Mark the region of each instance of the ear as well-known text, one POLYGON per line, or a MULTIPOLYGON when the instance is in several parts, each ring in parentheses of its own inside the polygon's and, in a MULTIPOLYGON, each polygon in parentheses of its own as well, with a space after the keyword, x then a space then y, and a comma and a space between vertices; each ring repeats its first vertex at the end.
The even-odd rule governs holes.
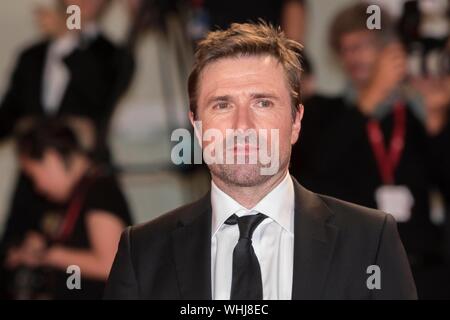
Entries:
POLYGON ((201 147, 202 145, 202 135, 203 137, 202 130, 201 121, 195 119, 195 116, 193 112, 191 111, 189 111, 189 119, 193 128, 198 142, 201 147))
POLYGON ((292 145, 296 143, 299 137, 301 128, 301 121, 303 117, 304 111, 304 106, 301 104, 300 104, 295 114, 295 118, 293 123, 291 137, 291 143, 292 145))

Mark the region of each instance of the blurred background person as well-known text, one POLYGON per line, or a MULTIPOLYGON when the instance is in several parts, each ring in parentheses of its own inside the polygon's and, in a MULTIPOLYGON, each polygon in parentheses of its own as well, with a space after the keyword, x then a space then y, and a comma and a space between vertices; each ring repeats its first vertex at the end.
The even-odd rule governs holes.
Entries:
MULTIPOLYGON (((0 140, 9 137, 18 124, 30 117, 55 117, 70 115, 86 118, 96 129, 96 142, 95 157, 107 163, 109 157, 105 142, 105 138, 109 120, 116 102, 126 88, 132 73, 132 60, 130 55, 123 49, 115 45, 102 34, 98 22, 110 1, 104 0, 56 0, 36 8, 35 14, 40 31, 44 39, 24 50, 19 56, 6 91, 0 105, 0 140), (81 10, 81 30, 68 30, 66 26, 66 7, 73 4, 78 5, 81 10)), ((5 255, 4 249, 8 244, 22 241, 25 230, 35 227, 48 204, 47 200, 37 195, 32 186, 32 181, 20 172, 11 200, 0 248, 0 257, 5 255)))
MULTIPOLYGON (((425 116, 425 126, 431 143, 431 173, 434 185, 431 195, 431 215, 443 223, 444 237, 443 253, 448 266, 450 259, 450 195, 449 191, 450 179, 449 162, 450 138, 449 121, 450 93, 450 2, 445 0, 404 1, 403 10, 399 18, 398 25, 399 36, 408 54, 408 82, 413 90, 418 92, 425 116)), ((430 286, 429 291, 434 289, 430 286)))
POLYGON ((448 297, 449 279, 446 273, 443 258, 442 230, 431 221, 429 193, 434 184, 432 171, 433 159, 430 155, 431 143, 425 127, 426 113, 418 93, 407 84, 408 76, 407 53, 395 33, 395 24, 385 12, 381 11, 381 29, 368 30, 366 23, 368 18, 367 4, 357 3, 344 9, 338 13, 330 26, 330 43, 339 60, 348 79, 348 84, 345 90, 335 97, 316 96, 306 101, 301 140, 293 152, 292 173, 310 189, 363 205, 383 210, 393 214, 397 221, 400 234, 410 260, 418 289, 419 298, 448 297), (345 181, 344 185, 337 186, 335 181, 345 181))
POLYGON ((122 48, 116 47, 101 31, 98 22, 110 2, 109 0, 53 0, 50 5, 36 7, 35 13, 38 26, 44 39, 26 49, 20 54, 10 80, 9 87, 4 96, 0 109, 1 114, 0 137, 4 138, 10 133, 19 120, 27 116, 40 115, 49 115, 72 114, 86 117, 92 120, 98 129, 99 136, 105 132, 109 117, 117 100, 126 88, 132 73, 132 64, 131 59, 122 48), (76 5, 80 7, 82 25, 80 30, 68 30, 66 24, 66 8, 70 5, 76 5), (127 62, 129 69, 121 68, 127 62))
POLYGON ((312 64, 308 57, 303 53, 302 58, 301 56, 302 74, 302 81, 301 96, 304 101, 305 101, 317 94, 317 89, 316 78, 314 74, 314 69, 312 64))
POLYGON ((36 120, 18 134, 16 144, 21 168, 31 180, 37 192, 57 204, 40 216, 39 224, 26 231, 23 241, 19 244, 13 244, 7 248, 4 264, 11 273, 9 277, 9 291, 11 298, 20 299, 101 299, 103 292, 103 288, 113 261, 120 235, 124 228, 132 223, 126 200, 115 178, 109 169, 93 161, 89 151, 80 141, 70 121, 62 119, 36 120), (67 285, 68 277, 67 268, 75 264, 81 272, 80 290, 70 290, 67 285))
POLYGON ((398 24, 399 36, 408 54, 408 68, 410 81, 414 89, 420 93, 425 109, 426 120, 425 125, 430 136, 437 136, 443 131, 448 121, 448 107, 450 103, 450 44, 449 40, 450 30, 450 4, 448 0, 433 0, 417 1, 405 1, 403 11, 398 24))
POLYGON ((400 18, 398 26, 401 39, 407 49, 409 57, 408 61, 411 86, 420 94, 423 103, 426 117, 425 125, 433 146, 433 177, 438 189, 433 191, 433 201, 435 212, 446 210, 447 214, 445 221, 446 255, 447 261, 450 261, 450 223, 448 214, 450 210, 450 195, 449 190, 450 180, 449 167, 450 159, 449 154, 450 146, 449 119, 450 97, 450 2, 446 0, 429 0, 425 1, 408 1, 404 3, 403 13, 400 18))

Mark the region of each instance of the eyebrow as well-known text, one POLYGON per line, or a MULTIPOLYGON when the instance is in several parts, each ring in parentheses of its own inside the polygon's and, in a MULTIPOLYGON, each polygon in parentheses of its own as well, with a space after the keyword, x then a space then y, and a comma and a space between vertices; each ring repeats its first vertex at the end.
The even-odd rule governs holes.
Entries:
POLYGON ((221 101, 228 101, 232 100, 231 96, 229 95, 224 95, 220 96, 214 96, 208 99, 207 101, 207 105, 212 104, 210 103, 221 101))
POLYGON ((252 99, 271 98, 269 99, 279 100, 279 97, 273 94, 267 93, 254 93, 250 95, 252 99))
MULTIPOLYGON (((249 95, 251 99, 258 99, 267 98, 275 100, 279 100, 279 97, 273 94, 269 93, 253 93, 249 95)), ((223 101, 230 101, 232 100, 232 96, 228 95, 223 95, 219 96, 214 96, 208 99, 207 101, 207 105, 208 105, 214 102, 223 101)))

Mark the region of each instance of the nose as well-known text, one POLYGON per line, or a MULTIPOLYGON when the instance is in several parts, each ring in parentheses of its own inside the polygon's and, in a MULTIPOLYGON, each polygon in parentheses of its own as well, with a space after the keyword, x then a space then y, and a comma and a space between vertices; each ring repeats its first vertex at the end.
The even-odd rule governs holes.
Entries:
POLYGON ((234 128, 232 129, 239 129, 244 130, 252 128, 254 128, 253 113, 252 115, 251 108, 246 104, 242 104, 238 105, 237 110, 235 114, 234 124, 234 128))

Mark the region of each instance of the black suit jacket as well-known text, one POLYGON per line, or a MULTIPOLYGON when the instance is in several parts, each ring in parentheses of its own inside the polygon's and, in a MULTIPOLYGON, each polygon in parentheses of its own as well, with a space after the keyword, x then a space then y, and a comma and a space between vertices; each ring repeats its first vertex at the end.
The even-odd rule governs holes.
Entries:
MULTIPOLYGON (((404 250, 398 235, 394 218, 379 211, 359 206, 308 191, 294 180, 295 197, 294 266, 292 299, 417 299, 416 289, 404 250), (366 273, 369 265, 379 265, 381 272, 381 289, 368 290, 366 283, 370 275, 366 273)), ((195 203, 181 207, 150 222, 126 229, 121 238, 118 251, 110 274, 105 294, 105 299, 211 299, 211 212, 210 193, 195 203)))

